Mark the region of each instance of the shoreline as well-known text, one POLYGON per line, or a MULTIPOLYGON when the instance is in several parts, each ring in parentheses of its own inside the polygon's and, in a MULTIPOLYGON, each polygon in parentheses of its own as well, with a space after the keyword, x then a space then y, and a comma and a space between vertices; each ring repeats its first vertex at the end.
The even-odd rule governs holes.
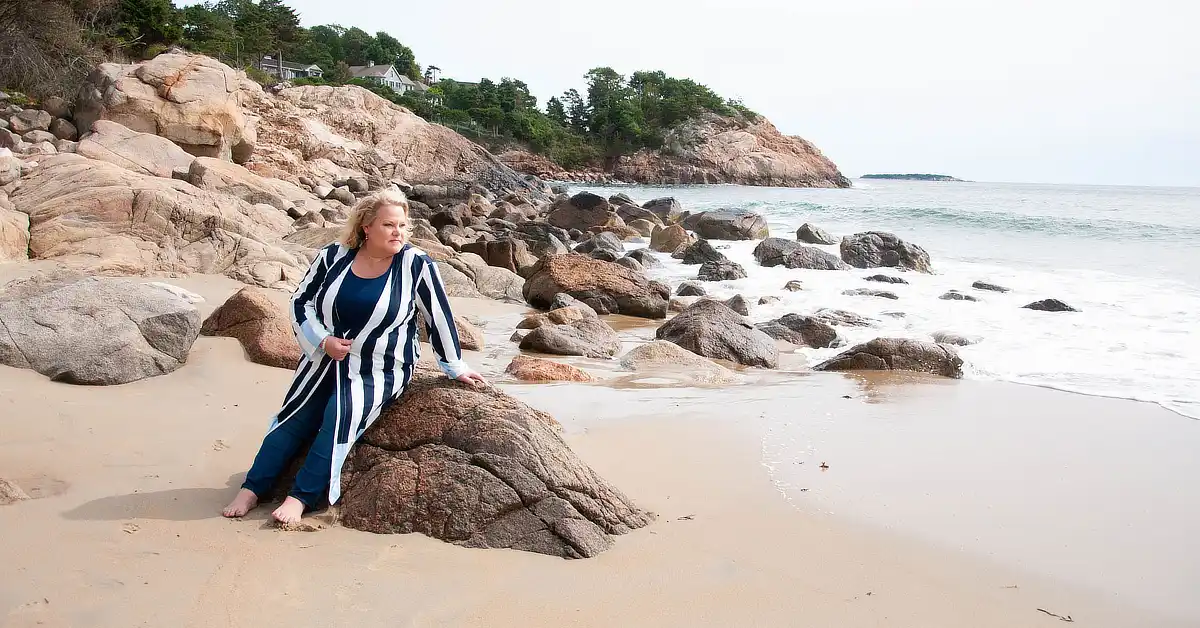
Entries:
MULTIPOLYGON (((1014 467, 1034 474, 1030 485, 1007 469, 984 480, 963 467, 977 451, 963 451, 957 464, 912 458, 961 447, 953 438, 983 423, 971 415, 1002 405, 1027 419, 991 423, 998 430, 1023 436, 1054 428, 1051 417, 1089 426, 1101 415, 1117 425, 1137 426, 1163 418, 1152 406, 1074 395, 1013 384, 946 380, 899 374, 752 373, 745 384, 715 389, 638 380, 643 376, 596 368, 598 360, 556 358, 602 376, 593 384, 524 384, 505 381, 502 370, 517 349, 506 337, 527 307, 488 301, 452 298, 456 314, 485 318, 486 347, 466 358, 507 393, 560 419, 570 446, 601 475, 660 518, 646 528, 618 537, 614 548, 594 559, 567 561, 505 550, 467 550, 418 535, 372 535, 336 526, 311 534, 284 534, 268 526, 269 509, 261 508, 241 522, 218 517, 248 465, 291 372, 248 363, 235 339, 200 337, 188 364, 173 374, 116 387, 86 388, 55 384, 30 371, 0 368, 0 392, 10 416, 26 417, 0 438, 0 476, 14 479, 44 498, 0 508, 1 562, 14 566, 19 578, 0 587, 0 614, 12 624, 121 626, 171 617, 196 625, 322 620, 335 625, 386 620, 464 625, 529 625, 531 608, 541 610, 536 625, 875 625, 960 626, 1057 625, 1039 607, 1090 626, 1193 625, 1200 611, 1183 591, 1200 583, 1200 573, 1187 564, 1175 533, 1140 522, 1130 536, 1092 538, 1087 548, 1120 564, 1145 553, 1158 572, 1134 561, 1147 585, 1164 591, 1169 603, 1109 591, 1014 560, 1002 544, 1000 556, 954 545, 964 527, 938 527, 951 517, 932 506, 1007 498, 1013 513, 1054 518, 1026 494, 1051 480, 1064 446, 1049 436, 1031 445, 1014 467), (894 512, 905 515, 899 525, 878 516, 894 512)), ((1126 455, 1119 466, 1140 471, 1121 491, 1112 484, 1112 450, 1136 440, 1099 429, 1102 456, 1073 458, 1083 495, 1137 511, 1131 496, 1158 484, 1146 503, 1158 503, 1194 474, 1180 466, 1186 437, 1126 455)), ((195 276, 168 280, 207 298, 199 307, 205 315, 241 286, 228 278, 195 276)), ((1057 538, 1033 525, 1012 538, 1032 548, 1057 538)), ((1087 501, 1067 506, 1073 524, 1090 520, 1087 501)), ((1200 523, 1199 517, 1162 520, 1174 531, 1200 523)), ((636 343, 637 327, 626 327, 621 337, 636 343)), ((1190 423, 1176 422, 1173 429, 1193 433, 1190 423)))

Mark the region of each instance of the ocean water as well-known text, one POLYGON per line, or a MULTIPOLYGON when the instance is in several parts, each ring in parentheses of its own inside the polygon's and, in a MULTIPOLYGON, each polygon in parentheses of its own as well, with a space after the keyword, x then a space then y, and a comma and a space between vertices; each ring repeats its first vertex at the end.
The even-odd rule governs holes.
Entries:
MULTIPOLYGON (((847 343, 863 342, 882 335, 926 339, 940 330, 979 338, 979 344, 960 348, 966 378, 1017 382, 1087 394, 1151 401, 1189 418, 1200 418, 1200 188, 1166 188, 855 180, 853 188, 840 190, 767 188, 736 186, 583 186, 572 188, 606 195, 622 191, 638 202, 674 195, 686 210, 739 209, 757 211, 766 217, 773 235, 793 239, 798 226, 808 221, 837 236, 868 230, 889 231, 928 250, 935 273, 902 273, 909 285, 870 283, 862 278, 881 272, 897 276, 895 269, 824 271, 762 268, 750 254, 757 242, 716 242, 727 256, 747 268, 749 278, 708 284, 709 294, 724 297, 742 294, 754 303, 763 295, 778 296, 781 302, 752 307, 749 319, 755 323, 793 312, 804 314, 823 308, 846 309, 878 320, 875 328, 837 328, 847 343), (1082 311, 1075 313, 1037 312, 1020 307, 1043 298, 1058 298, 1082 311), (895 292, 899 300, 842 295, 852 288, 875 288, 895 292), (980 302, 945 301, 937 298, 951 288, 974 295, 980 302), (1012 289, 1005 294, 973 290, 970 285, 980 279, 1012 289), (795 278, 805 284, 802 292, 785 292, 781 286, 795 278)), ((675 284, 695 276, 697 269, 660 254, 665 267, 651 271, 651 277, 675 284)), ((798 349, 812 364, 836 354, 840 349, 798 349)), ((837 245, 820 247, 837 254, 837 245)))

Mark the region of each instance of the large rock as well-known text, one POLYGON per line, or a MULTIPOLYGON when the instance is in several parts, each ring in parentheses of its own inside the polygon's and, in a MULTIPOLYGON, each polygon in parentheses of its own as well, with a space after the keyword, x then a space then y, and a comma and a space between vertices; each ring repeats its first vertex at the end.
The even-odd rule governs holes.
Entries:
POLYGON ((554 226, 564 229, 578 229, 584 232, 593 227, 600 227, 613 224, 613 220, 617 216, 611 204, 604 198, 588 192, 580 192, 574 196, 555 202, 547 216, 547 222, 554 226))
POLYGON ((23 161, 13 156, 9 155, 7 156, 0 156, 0 187, 4 187, 18 180, 22 174, 23 170, 23 161))
POLYGON ((570 382, 588 382, 593 381, 592 376, 586 372, 571 365, 522 355, 514 357, 504 371, 520 381, 539 382, 565 381, 570 382))
POLYGON ((1057 299, 1046 299, 1035 302, 1026 305, 1022 308, 1034 310, 1052 312, 1078 312, 1079 310, 1057 299))
POLYGON ((798 241, 811 244, 828 245, 837 244, 838 240, 822 229, 810 223, 805 223, 796 231, 796 237, 798 241))
POLYGON ((542 182, 518 174, 482 147, 442 125, 431 123, 359 86, 299 86, 281 89, 275 96, 256 95, 247 102, 247 110, 258 117, 258 143, 249 167, 258 173, 297 182, 299 176, 328 181, 366 176, 368 180, 388 182, 401 180, 412 185, 414 197, 424 185, 434 184, 453 191, 456 198, 467 200, 470 186, 477 184, 493 192, 517 192, 535 198, 545 198, 542 182))
POLYGON ((177 169, 187 171, 196 158, 169 140, 152 134, 133 131, 118 123, 107 120, 97 120, 93 125, 90 133, 79 142, 77 153, 85 157, 110 163, 137 173, 172 179, 172 172, 177 169))
POLYGON ((694 244, 684 249, 678 254, 683 264, 690 265, 694 265, 703 264, 707 262, 731 262, 724 254, 717 250, 706 240, 701 239, 694 244))
MULTIPOLYGON (((438 262, 439 270, 443 269, 443 265, 449 265, 469 280, 478 294, 487 298, 516 303, 523 302, 523 279, 514 272, 504 268, 490 266, 477 254, 463 253, 443 262, 438 262)), ((461 294, 456 296, 478 296, 461 294)))
POLYGON ((135 65, 103 64, 93 71, 80 90, 76 107, 76 122, 79 128, 92 128, 94 121, 102 119, 113 120, 135 131, 163 136, 191 154, 244 163, 249 159, 256 145, 256 131, 252 118, 246 115, 242 106, 255 98, 263 97, 261 88, 245 74, 209 57, 168 53, 135 65))
MULTIPOLYGON (((5 194, 0 190, 0 262, 23 261, 28 259, 29 237, 29 217, 25 214, 15 210, 5 194)), ((0 163, 0 169, 4 165, 0 163)), ((4 161, 0 157, 0 162, 4 161)))
POLYGON ((23 135, 32 131, 48 131, 49 128, 53 121, 53 116, 47 112, 35 109, 25 109, 15 114, 9 118, 10 127, 13 132, 19 135, 23 135))
POLYGON ((44 280, 34 277, 11 294, 9 285, 0 296, 0 363, 13 367, 32 369, 56 381, 88 385, 116 385, 172 372, 185 362, 201 327, 200 314, 192 304, 168 290, 127 279, 86 278, 69 281, 44 280))
POLYGON ((670 374, 681 375, 686 379, 701 385, 716 385, 736 383, 741 378, 733 371, 683 348, 676 344, 663 340, 656 340, 637 347, 620 358, 619 365, 622 370, 644 373, 659 378, 670 374))
POLYGON ((22 488, 14 482, 5 478, 0 478, 0 506, 10 505, 17 502, 22 501, 29 500, 30 496, 24 492, 22 488))
POLYGON ((843 291, 842 295, 853 296, 865 296, 895 300, 899 298, 895 293, 889 291, 864 288, 860 288, 843 291))
POLYGON ((237 164, 206 157, 194 159, 190 166, 187 180, 198 188, 229 195, 239 198, 251 204, 266 204, 284 212, 298 205, 308 204, 313 208, 318 209, 322 206, 317 198, 297 185, 277 179, 260 176, 237 164))
POLYGON ((510 235, 526 242, 532 254, 539 258, 551 255, 568 253, 571 239, 567 231, 538 220, 518 224, 516 228, 511 231, 510 235))
POLYGON ((525 283, 523 292, 525 300, 538 309, 547 309, 558 293, 565 293, 586 303, 600 314, 618 313, 646 318, 662 318, 666 316, 669 297, 669 287, 648 280, 643 276, 617 264, 571 254, 548 256, 542 260, 525 283))
POLYGON ((758 328, 773 338, 791 343, 800 346, 806 346, 816 348, 824 348, 838 345, 839 340, 836 330, 829 324, 811 316, 804 316, 796 314, 788 314, 778 319, 757 324, 758 328))
POLYGON ((678 296, 704 296, 708 293, 703 285, 697 281, 683 281, 677 288, 675 294, 678 296))
POLYGON ((620 238, 611 233, 603 232, 605 233, 599 233, 581 243, 575 247, 574 251, 587 255, 591 255, 596 252, 602 250, 612 252, 614 257, 619 257, 624 255, 624 246, 620 238))
POLYGON ((813 368, 819 371, 885 370, 901 370, 923 372, 956 378, 961 377, 962 360, 952 349, 944 345, 916 340, 889 338, 878 338, 863 344, 858 345, 813 368))
POLYGON ((669 341, 689 351, 705 357, 730 361, 749 366, 775 368, 778 363, 778 350, 772 338, 749 324, 739 315, 723 303, 713 300, 700 300, 677 315, 656 331, 656 338, 669 341))
POLYGON ((620 351, 621 345, 620 338, 612 328, 596 317, 584 317, 565 324, 545 324, 536 328, 522 339, 519 346, 523 350, 557 355, 580 356, 595 358, 609 358, 614 356, 620 351))
MULTIPOLYGON (((655 225, 662 225, 663 221, 654 212, 631 203, 621 204, 616 206, 616 213, 626 224, 630 224, 638 220, 642 220, 651 224, 651 228, 655 225)), ((650 235, 649 233, 644 235, 650 235)))
POLYGON ((102 274, 141 274, 159 272, 223 274, 248 284, 289 289, 295 287, 309 266, 310 254, 303 248, 281 242, 278 237, 291 231, 291 218, 267 205, 251 205, 233 197, 206 192, 182 181, 136 174, 120 167, 70 153, 44 159, 40 166, 22 178, 9 199, 17 210, 30 216, 30 252, 33 259, 54 259, 102 274))
POLYGON ((61 140, 74 141, 79 139, 79 132, 75 125, 67 120, 60 118, 56 118, 51 124, 48 131, 53 134, 55 138, 61 140))
POLYGON ((769 230, 765 219, 762 215, 752 212, 736 210, 704 212, 696 222, 694 230, 701 238, 721 240, 755 240, 769 237, 769 230))
POLYGON ((844 270, 850 268, 836 256, 814 247, 802 245, 796 242, 780 238, 767 238, 757 245, 753 252, 755 259, 764 267, 782 266, 795 269, 836 270, 844 270))
POLYGON ((849 311, 827 308, 823 308, 816 311, 812 316, 822 322, 835 326, 868 327, 874 325, 876 321, 849 311))
POLYGON ((665 136, 662 150, 645 150, 618 158, 612 168, 613 175, 620 180, 648 184, 694 184, 713 183, 797 187, 850 187, 850 182, 816 147, 802 138, 783 135, 764 117, 724 117, 713 114, 703 114, 673 127, 665 136))
POLYGON ((545 325, 557 325, 568 324, 584 318, 596 318, 597 314, 589 307, 579 302, 574 304, 556 308, 544 313, 537 313, 528 315, 518 324, 517 329, 535 329, 545 325))
POLYGON ((403 397, 387 406, 381 416, 353 448, 343 469, 340 522, 348 527, 375 533, 421 533, 466 547, 518 549, 567 558, 592 557, 612 546, 611 536, 645 526, 654 519, 585 465, 564 443, 556 420, 491 387, 478 388, 446 380, 440 373, 419 369, 403 397))
POLYGON ((255 363, 285 369, 295 369, 300 360, 301 350, 295 336, 290 319, 262 290, 254 287, 246 287, 231 296, 205 320, 200 331, 201 335, 237 338, 250 360, 255 363))
POLYGON ((525 241, 510 237, 491 241, 481 240, 463 245, 461 250, 465 253, 474 253, 484 259, 489 266, 506 269, 523 277, 528 276, 532 271, 538 260, 530 251, 525 241))
POLYGON ((727 261, 710 261, 702 264, 698 272, 697 279, 703 281, 723 281, 743 279, 748 277, 746 270, 738 263, 726 260, 727 261))
POLYGON ((664 197, 651 200, 643 204, 643 208, 653 213, 659 220, 662 224, 669 225, 678 221, 682 214, 682 208, 679 202, 673 197, 664 197))
POLYGON ((909 282, 903 278, 880 274, 864 277, 865 281, 882 283, 897 284, 908 284, 909 282))
POLYGON ((694 242, 694 238, 681 225, 673 225, 665 228, 656 228, 651 235, 651 239, 650 248, 656 251, 673 254, 689 246, 694 242))
POLYGON ((903 241, 893 234, 884 232, 863 232, 843 237, 840 246, 841 259, 856 268, 897 267, 928 273, 932 271, 928 253, 919 246, 903 241))
POLYGON ((981 290, 997 292, 1002 293, 1006 293, 1010 291, 1010 289, 999 285, 983 281, 977 281, 972 284, 973 288, 981 290))

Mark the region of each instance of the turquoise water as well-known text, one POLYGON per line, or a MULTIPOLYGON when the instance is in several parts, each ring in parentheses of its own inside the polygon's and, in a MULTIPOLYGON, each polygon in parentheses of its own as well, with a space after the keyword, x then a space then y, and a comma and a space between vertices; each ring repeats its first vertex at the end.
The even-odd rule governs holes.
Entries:
MULTIPOLYGON (((607 195, 621 190, 639 202, 662 196, 674 196, 690 211, 724 208, 753 210, 766 216, 774 235, 791 238, 802 223, 810 221, 837 236, 867 230, 890 231, 927 249, 934 264, 934 275, 906 274, 911 285, 885 286, 900 296, 899 301, 841 295, 845 289, 873 286, 861 278, 878 271, 809 271, 758 267, 751 255, 755 242, 731 243, 726 255, 748 268, 750 278, 713 285, 714 295, 779 296, 782 302, 752 310, 753 321, 828 307, 847 309, 881 320, 877 328, 843 331, 848 343, 883 335, 924 338, 939 330, 980 337, 980 344, 960 349, 969 378, 1013 381, 1091 394, 1153 401, 1189 417, 1200 417, 1200 223, 1200 189, 856 180, 853 189, 797 189, 732 186, 578 186, 607 195), (975 280, 986 280, 1012 288, 1011 294, 975 293, 980 303, 942 301, 936 297, 950 289, 968 291, 975 280), (1021 309, 1025 303, 1053 296, 1082 309, 1080 313, 1050 314, 1021 309), (791 294, 780 289, 789 278, 804 281, 805 291, 791 294)), ((665 266, 653 274, 672 283, 695 277, 696 269, 662 256, 665 266)), ((834 349, 801 351, 815 361, 834 354, 834 349)))

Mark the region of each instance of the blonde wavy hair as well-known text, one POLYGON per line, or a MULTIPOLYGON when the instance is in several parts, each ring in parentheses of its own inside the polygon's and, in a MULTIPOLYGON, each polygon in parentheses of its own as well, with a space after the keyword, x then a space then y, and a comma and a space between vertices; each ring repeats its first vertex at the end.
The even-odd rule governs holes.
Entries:
MULTIPOLYGON (((351 211, 350 215, 340 239, 340 243, 350 249, 355 249, 363 245, 365 239, 365 227, 373 222, 381 209, 390 206, 402 208, 407 219, 410 209, 407 198, 402 192, 392 189, 386 189, 374 193, 360 200, 351 211)), ((403 231, 406 242, 411 236, 412 226, 408 225, 403 231)))

